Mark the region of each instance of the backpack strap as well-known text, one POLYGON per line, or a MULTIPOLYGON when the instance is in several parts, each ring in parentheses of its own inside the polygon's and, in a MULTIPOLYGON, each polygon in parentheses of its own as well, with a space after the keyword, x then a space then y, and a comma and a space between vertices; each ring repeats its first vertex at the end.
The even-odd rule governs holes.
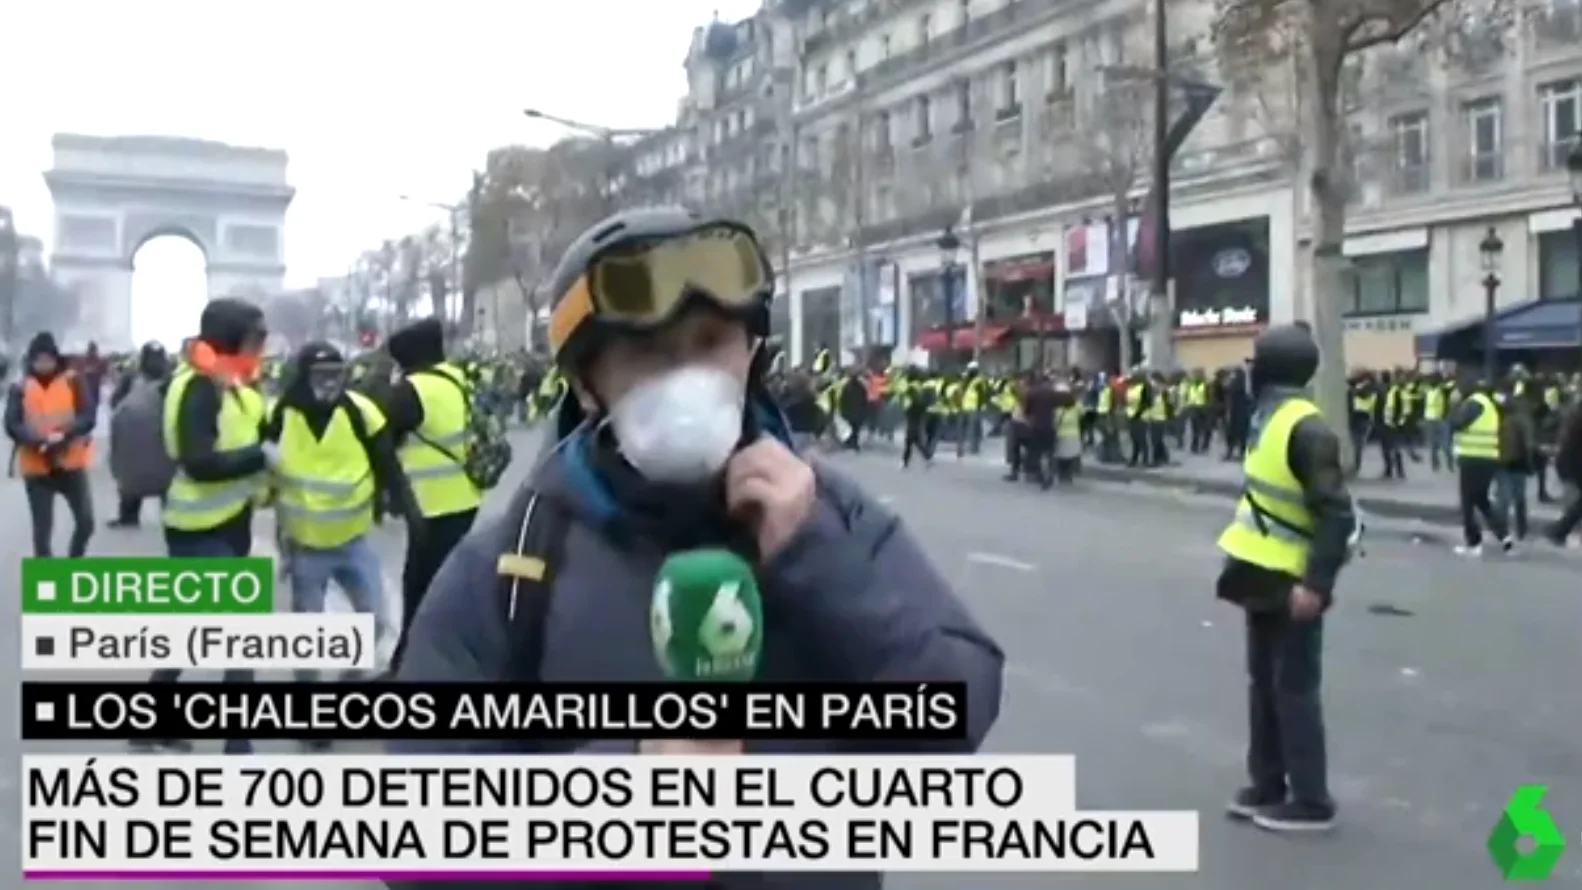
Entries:
POLYGON ((540 676, 554 582, 563 559, 571 522, 563 507, 526 485, 517 492, 507 514, 515 530, 510 549, 499 556, 496 567, 498 607, 514 642, 505 680, 516 682, 536 682, 540 676))

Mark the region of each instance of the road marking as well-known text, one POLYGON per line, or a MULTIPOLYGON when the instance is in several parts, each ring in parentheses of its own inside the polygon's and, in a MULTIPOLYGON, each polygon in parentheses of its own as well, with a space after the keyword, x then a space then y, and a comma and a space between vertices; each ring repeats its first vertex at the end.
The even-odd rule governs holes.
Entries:
POLYGON ((967 554, 966 558, 969 563, 990 566, 1027 573, 1037 571, 1036 565, 995 553, 974 551, 967 554))

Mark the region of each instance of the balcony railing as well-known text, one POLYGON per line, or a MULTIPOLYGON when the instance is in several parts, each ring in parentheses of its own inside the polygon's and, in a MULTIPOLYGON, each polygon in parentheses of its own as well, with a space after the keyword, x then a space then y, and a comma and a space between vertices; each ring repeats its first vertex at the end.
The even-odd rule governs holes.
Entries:
POLYGON ((1390 192, 1396 195, 1406 195, 1419 194, 1427 191, 1430 183, 1430 167, 1426 161, 1399 165, 1390 170, 1387 182, 1390 192))
POLYGON ((1539 147, 1539 166, 1541 171, 1546 173, 1565 170, 1567 166, 1567 161, 1572 148, 1576 144, 1577 136, 1543 143, 1539 147))
MULTIPOLYGON (((1011 0, 1006 5, 943 34, 935 35, 927 43, 891 57, 861 72, 857 79, 859 87, 878 87, 907 74, 926 62, 946 59, 971 46, 1052 12, 1061 0, 1011 0)), ((804 55, 813 52, 809 47, 811 35, 804 43, 804 55)), ((826 34, 834 33, 832 28, 819 33, 826 34)))
POLYGON ((1467 184, 1474 184, 1498 182, 1504 178, 1503 154, 1499 152, 1490 152, 1486 153, 1476 153, 1469 157, 1462 159, 1459 180, 1467 184))

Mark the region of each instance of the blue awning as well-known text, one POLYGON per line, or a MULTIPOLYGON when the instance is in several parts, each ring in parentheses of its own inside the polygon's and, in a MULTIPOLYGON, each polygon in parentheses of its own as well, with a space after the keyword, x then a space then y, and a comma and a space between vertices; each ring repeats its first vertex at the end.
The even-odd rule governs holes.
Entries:
MULTIPOLYGON (((1582 302, 1576 299, 1536 300, 1500 309, 1495 315, 1495 349, 1500 350, 1547 349, 1575 348, 1582 344, 1582 302)), ((1459 359, 1461 352, 1480 353, 1482 349, 1482 331, 1484 319, 1479 316, 1452 323, 1439 330, 1418 335, 1414 340, 1418 356, 1444 359, 1459 359)))
POLYGON ((1582 301, 1570 299, 1566 300, 1546 300, 1528 304, 1497 319, 1495 339, 1497 349, 1549 349, 1572 348, 1582 345, 1582 301))

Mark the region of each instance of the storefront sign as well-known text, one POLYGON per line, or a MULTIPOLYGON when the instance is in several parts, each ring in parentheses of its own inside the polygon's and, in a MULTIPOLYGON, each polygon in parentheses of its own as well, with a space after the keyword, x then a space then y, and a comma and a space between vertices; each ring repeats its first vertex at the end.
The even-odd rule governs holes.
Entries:
POLYGON ((1393 315, 1346 319, 1346 331, 1409 332, 1415 329, 1414 321, 1416 316, 1393 315))
POLYGON ((1259 322, 1259 312, 1254 306, 1233 307, 1181 310, 1178 315, 1178 327, 1185 329, 1194 329, 1235 325, 1255 324, 1259 322))

